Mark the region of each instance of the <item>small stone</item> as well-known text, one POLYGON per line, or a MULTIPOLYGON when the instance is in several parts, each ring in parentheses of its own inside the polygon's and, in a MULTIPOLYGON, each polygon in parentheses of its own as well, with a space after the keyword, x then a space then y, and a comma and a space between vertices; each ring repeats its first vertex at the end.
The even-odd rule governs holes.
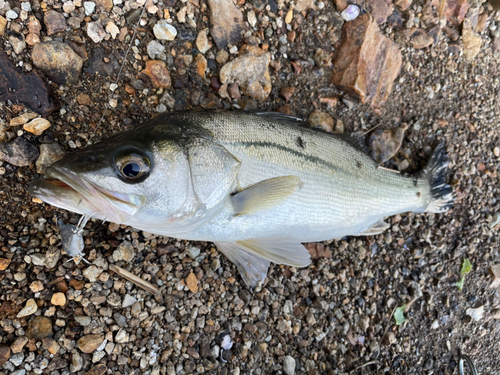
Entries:
POLYGON ((83 271, 83 275, 91 282, 95 282, 96 281, 98 276, 102 273, 102 270, 97 267, 93 265, 92 265, 88 267, 83 271))
POLYGON ((115 338, 115 342, 120 343, 124 343, 129 342, 129 335, 124 329, 120 329, 116 335, 115 338))
MULTIPOLYGON (((456 25, 460 25, 464 19, 466 15, 469 8, 469 0, 446 0, 444 11, 448 21, 456 25)), ((439 10, 440 0, 433 0, 432 3, 439 10)))
POLYGON ((53 294, 51 301, 52 304, 58 306, 64 306, 66 303, 66 297, 64 293, 59 292, 53 294))
POLYGON ((5 27, 6 27, 8 22, 7 19, 2 16, 0 16, 0 36, 3 36, 5 33, 5 27))
POLYGON ((57 247, 53 246, 49 246, 49 247, 45 254, 44 264, 45 266, 46 267, 50 269, 56 267, 58 261, 59 261, 61 254, 61 252, 57 247))
POLYGON ((205 79, 205 73, 207 69, 207 61, 205 57, 200 53, 195 56, 195 60, 194 58, 197 67, 197 71, 200 76, 204 79, 205 79))
MULTIPOLYGON (((113 6, 113 0, 96 0, 95 3, 96 3, 99 10, 101 10, 101 12, 109 12, 112 10, 113 6)), ((116 4, 120 4, 123 2, 118 0, 116 2, 116 4)))
POLYGON ((405 11, 409 8, 413 1, 414 0, 394 0, 393 2, 396 7, 399 11, 405 11))
POLYGON ((218 49, 223 50, 229 45, 237 46, 242 39, 242 33, 246 28, 243 15, 239 8, 234 4, 232 0, 208 0, 208 4, 210 8, 211 16, 210 18, 211 22, 210 33, 218 49))
POLYGON ((500 147, 496 146, 498 147, 494 147, 493 149, 493 153, 495 156, 496 157, 500 157, 500 147))
POLYGON ((195 259, 200 255, 201 250, 198 248, 194 246, 193 246, 188 250, 188 254, 190 258, 194 260, 195 259))
POLYGON ((64 43, 55 41, 38 43, 34 46, 31 57, 35 66, 43 71, 55 82, 62 85, 69 85, 77 82, 82 68, 83 62, 82 58, 77 54, 73 50, 70 46, 64 43))
POLYGON ((173 26, 166 21, 168 20, 162 19, 157 22, 153 28, 153 32, 156 38, 160 40, 165 40, 170 41, 174 40, 177 34, 177 31, 174 26, 173 26))
POLYGON ((397 153, 401 146, 407 126, 405 123, 402 126, 389 129, 377 129, 371 134, 368 140, 368 148, 373 158, 380 164, 384 163, 393 157, 397 153))
POLYGON ((500 320, 500 309, 493 309, 491 312, 491 314, 492 318, 496 320, 500 320))
MULTIPOLYGON (((28 343, 29 339, 26 337, 24 336, 20 336, 22 337, 18 337, 11 345, 10 348, 13 354, 14 353, 18 353, 22 352, 23 349, 26 344, 28 343)), ((1 364, 1 359, 0 362, 1 364)))
POLYGON ((474 32, 473 27, 471 23, 468 19, 464 19, 463 24, 462 32, 463 50, 463 54, 467 61, 472 62, 481 50, 482 41, 481 36, 474 32))
POLYGON ((40 36, 37 34, 29 33, 26 37, 26 43, 31 46, 33 46, 39 43, 40 43, 40 36))
POLYGON ((438 329, 439 327, 439 322, 436 318, 432 323, 431 325, 431 329, 438 329))
POLYGON ((101 345, 104 340, 104 335, 102 334, 92 334, 84 336, 77 341, 78 348, 84 353, 88 354, 93 352, 101 345))
POLYGON ((83 375, 104 375, 107 371, 108 368, 103 364, 98 364, 98 365, 92 368, 83 375))
POLYGON ((64 157, 65 153, 61 146, 56 142, 48 144, 40 144, 40 155, 36 161, 37 173, 41 174, 45 173, 45 170, 51 165, 64 157))
POLYGON ((376 21, 378 25, 384 24, 389 16, 393 13, 393 7, 392 0, 366 0, 367 4, 370 9, 370 13, 376 21))
POLYGON ((221 50, 217 53, 216 57, 216 61, 220 64, 225 64, 229 58, 229 53, 225 50, 221 50))
POLYGON ((116 261, 122 261, 128 262, 132 261, 135 255, 135 253, 133 245, 128 241, 123 241, 113 253, 113 259, 116 261))
POLYGON ((365 316, 362 316, 359 321, 359 325, 360 329, 364 332, 366 332, 369 327, 370 323, 370 318, 365 316))
POLYGON ((83 359, 79 352, 75 351, 72 351, 71 358, 70 368, 70 372, 73 373, 80 371, 83 365, 83 359))
POLYGON ((197 293, 198 291, 198 281, 194 273, 191 272, 188 276, 185 281, 188 287, 192 293, 197 293))
POLYGON ((31 315, 35 313, 38 309, 38 307, 34 299, 31 299, 27 301, 25 307, 17 314, 17 318, 19 318, 31 315))
POLYGON ((52 335, 53 334, 52 323, 50 319, 44 316, 38 316, 31 320, 28 324, 28 328, 25 335, 29 338, 32 338, 36 340, 41 340, 52 335))
POLYGON ((340 87, 348 93, 357 97, 363 102, 369 103, 377 111, 384 104, 392 90, 392 85, 400 71, 402 60, 401 52, 393 42, 382 34, 376 22, 370 14, 366 13, 353 20, 344 24, 342 31, 341 43, 336 52, 331 82, 340 87))
POLYGON ((41 281, 37 280, 31 283, 29 287, 32 292, 35 293, 36 293, 44 289, 43 283, 41 281))
POLYGON ((234 99, 239 100, 241 97, 241 95, 238 84, 237 83, 233 83, 228 86, 228 93, 232 99, 234 99))
POLYGON ((60 346, 57 342, 50 338, 44 338, 42 341, 42 349, 47 350, 52 354, 55 355, 59 351, 60 347, 60 346))
POLYGON ((0 346, 0 366, 7 362, 9 360, 11 353, 11 351, 9 347, 5 346, 0 346))
POLYGON ((296 362, 294 358, 290 356, 285 356, 283 364, 283 370, 286 375, 293 375, 295 374, 296 362))
POLYGON ((71 14, 76 8, 75 3, 74 5, 73 1, 67 1, 63 3, 63 11, 68 14, 71 14))
POLYGON ((360 8, 357 6, 353 4, 349 4, 346 9, 344 9, 341 13, 341 17, 346 21, 351 21, 355 19, 359 16, 360 12, 360 8))
POLYGON ((280 91, 280 95, 284 98, 286 102, 288 102, 295 92, 295 87, 283 87, 280 91))
POLYGON ((240 87, 244 94, 259 100, 265 100, 270 94, 272 87, 270 75, 268 69, 270 61, 270 54, 265 52, 257 47, 251 46, 244 46, 247 48, 242 48, 240 56, 223 66, 220 71, 220 79, 221 83, 228 83, 238 82, 240 87))
POLYGON ((4 161, 16 166, 22 167, 27 166, 34 162, 39 155, 38 149, 32 144, 22 137, 19 137, 8 143, 4 142, 0 143, 0 160, 4 161))
POLYGON ((382 340, 382 344, 388 346, 389 346, 396 342, 396 338, 394 333, 392 331, 388 331, 384 336, 382 340))
POLYGON ((156 87, 161 88, 170 89, 172 83, 170 75, 166 65, 163 61, 155 60, 148 60, 146 63, 146 67, 143 72, 150 77, 152 82, 156 87))
POLYGON ((89 95, 84 93, 81 93, 77 96, 77 100, 80 105, 90 105, 91 103, 90 97, 89 95))
POLYGON ((468 308, 466 311, 466 315, 470 316, 472 320, 476 321, 480 321, 483 317, 484 311, 484 305, 481 306, 477 308, 468 308))
POLYGON ((43 118, 36 118, 23 126, 23 129, 35 135, 40 135, 47 129, 51 126, 51 123, 47 120, 43 118))
POLYGON ((58 12, 54 10, 50 10, 44 13, 44 22, 46 26, 47 30, 47 35, 52 35, 61 32, 65 31, 67 25, 66 20, 62 13, 58 12))
POLYGON ((106 30, 112 37, 112 39, 115 39, 116 37, 120 32, 119 28, 117 26, 114 22, 111 21, 107 23, 106 30))
POLYGON ((327 113, 316 110, 312 112, 311 113, 307 121, 310 126, 314 128, 320 128, 328 132, 333 132, 334 125, 334 121, 332 117, 328 114, 327 113))
POLYGON ((106 34, 106 32, 100 22, 89 22, 87 26, 87 34, 92 40, 96 44, 100 42, 105 38, 106 34))
POLYGON ((74 318, 77 323, 82 326, 89 326, 91 323, 91 317, 87 316, 75 316, 74 318))
POLYGON ((199 32, 199 33, 196 40, 196 45, 200 53, 204 54, 209 50, 211 46, 210 45, 207 37, 208 29, 204 29, 199 32))
POLYGON ((500 264, 496 264, 489 267, 489 272, 493 279, 492 283, 490 284, 490 288, 498 288, 496 287, 500 286, 500 264))
POLYGON ((8 39, 13 49, 16 54, 21 54, 24 50, 26 47, 26 43, 22 35, 20 36, 11 35, 8 39))
POLYGON ((129 307, 135 304, 137 301, 135 298, 127 294, 125 294, 122 304, 122 307, 125 308, 129 307))
POLYGON ((8 18, 6 19, 12 20, 16 19, 18 16, 18 14, 14 11, 10 9, 11 10, 8 10, 5 14, 5 16, 8 18))
POLYGON ((83 6, 85 11, 85 15, 90 16, 94 11, 96 6, 96 2, 86 1, 83 4, 83 6))
POLYGON ((10 259, 0 258, 0 271, 2 271, 6 270, 11 262, 11 260, 10 259))
POLYGON ((422 49, 427 47, 433 44, 434 40, 428 33, 423 30, 419 29, 412 34, 410 42, 413 48, 418 49, 422 49))
POLYGON ((154 40, 150 42, 149 42, 147 46, 147 52, 150 58, 153 59, 157 58, 157 56, 162 56, 165 52, 165 46, 164 46, 160 43, 154 40))
POLYGON ((296 0, 295 3, 295 9, 297 12, 301 12, 306 11, 310 9, 316 9, 315 3, 317 2, 314 0, 296 0))

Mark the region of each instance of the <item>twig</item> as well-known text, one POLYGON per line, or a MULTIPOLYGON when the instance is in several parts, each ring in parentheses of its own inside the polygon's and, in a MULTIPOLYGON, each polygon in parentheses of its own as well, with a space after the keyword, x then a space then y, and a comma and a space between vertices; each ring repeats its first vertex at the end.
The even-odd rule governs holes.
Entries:
POLYGON ((128 271, 118 266, 114 265, 109 265, 109 269, 138 286, 151 293, 155 295, 159 292, 159 288, 152 284, 147 282, 128 271))
POLYGON ((378 166, 378 170, 379 169, 387 171, 394 173, 400 174, 401 172, 397 170, 395 170, 381 166, 378 166))
POLYGON ((368 362, 367 362, 364 364, 359 366, 353 370, 352 369, 349 373, 351 374, 356 371, 367 366, 378 363, 378 361, 377 360, 373 360, 368 362))
POLYGON ((365 136, 369 133, 377 128, 382 124, 380 123, 376 125, 365 132, 364 131, 363 136, 365 136))

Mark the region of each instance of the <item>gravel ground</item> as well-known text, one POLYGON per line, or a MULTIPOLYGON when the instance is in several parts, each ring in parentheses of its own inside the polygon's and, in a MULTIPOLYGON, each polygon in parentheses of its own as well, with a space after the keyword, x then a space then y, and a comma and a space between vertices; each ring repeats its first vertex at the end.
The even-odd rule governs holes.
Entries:
MULTIPOLYGON (((316 109, 329 114, 335 121, 322 118, 319 125, 338 131, 366 131, 374 127, 389 128, 408 124, 400 150, 385 166, 411 173, 421 169, 437 142, 445 141, 451 163, 450 182, 458 198, 452 210, 445 214, 405 214, 389 218, 390 228, 380 236, 342 239, 308 246, 315 259, 311 267, 300 269, 273 265, 261 291, 248 290, 235 267, 210 244, 182 241, 135 231, 131 228, 90 220, 83 233, 88 264, 71 262, 63 252, 56 219, 76 224, 77 216, 31 200, 26 188, 44 167, 19 145, 18 153, 30 158, 23 167, 0 162, 0 374, 280 374, 457 374, 459 353, 469 354, 481 374, 499 374, 500 302, 499 288, 490 288, 493 278, 487 270, 500 261, 495 221, 498 210, 498 168, 500 164, 497 51, 499 16, 488 3, 471 3, 471 8, 488 17, 477 57, 466 59, 472 47, 461 42, 464 26, 448 25, 435 45, 415 50, 407 32, 414 26, 421 28, 429 4, 418 1, 399 13, 402 29, 381 24, 381 30, 402 52, 402 69, 385 104, 379 112, 330 84, 331 55, 338 47, 343 22, 333 2, 298 2, 288 29, 285 22, 291 8, 291 2, 237 1, 244 18, 222 26, 222 33, 242 23, 245 41, 270 52, 269 76, 272 89, 264 99, 267 80, 248 67, 250 78, 262 83, 258 90, 243 86, 245 70, 229 72, 240 76, 240 87, 229 84, 224 92, 221 71, 227 60, 234 61, 243 42, 228 41, 206 31, 216 19, 205 0, 184 2, 169 0, 149 4, 116 90, 110 91, 143 3, 131 1, 61 2, 54 1, 23 3, 0 0, 0 13, 7 21, 0 43, 10 60, 26 72, 37 70, 33 61, 37 18, 40 24, 39 41, 68 42, 78 55, 61 69, 63 77, 47 74, 61 108, 47 117, 51 127, 34 136, 32 129, 8 127, 10 120, 29 110, 11 100, 0 103, 0 126, 4 140, 21 139, 36 147, 48 161, 94 141, 132 127, 164 111, 207 108, 280 110, 305 119, 316 109), (160 288, 156 297, 109 270, 117 264, 160 288), (161 19, 172 19, 163 32, 171 39, 172 25, 177 33, 172 40, 161 40, 153 28, 161 19), (456 285, 464 258, 473 264, 461 291, 456 285), (405 322, 398 326, 392 316, 396 307, 406 305, 405 322), (220 350, 227 333, 235 343, 229 350, 220 350), (151 59, 166 62, 156 70, 145 65, 151 59), (102 113, 106 119, 98 126, 102 113)), ((372 8, 381 7, 382 2, 373 2, 372 8)))

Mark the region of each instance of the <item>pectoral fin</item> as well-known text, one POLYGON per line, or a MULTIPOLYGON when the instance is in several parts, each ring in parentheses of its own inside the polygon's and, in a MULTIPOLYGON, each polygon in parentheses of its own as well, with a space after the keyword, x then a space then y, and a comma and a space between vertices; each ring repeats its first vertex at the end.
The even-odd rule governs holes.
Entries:
POLYGON ((364 235, 366 236, 371 235, 375 235, 379 234, 383 232, 390 227, 390 224, 386 223, 382 218, 379 220, 374 224, 366 230, 358 234, 359 235, 364 235))
POLYGON ((296 176, 283 176, 264 180, 237 193, 230 198, 236 215, 241 215, 253 213, 260 210, 268 209, 283 202, 288 197, 301 185, 301 179, 296 176))

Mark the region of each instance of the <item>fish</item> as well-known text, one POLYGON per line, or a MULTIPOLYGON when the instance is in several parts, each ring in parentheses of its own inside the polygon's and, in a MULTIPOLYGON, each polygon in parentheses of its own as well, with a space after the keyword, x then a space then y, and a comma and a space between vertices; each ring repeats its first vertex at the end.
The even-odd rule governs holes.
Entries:
POLYGON ((451 188, 446 182, 448 160, 443 143, 436 148, 426 167, 418 175, 406 176, 382 169, 347 135, 336 135, 301 126, 299 119, 274 112, 203 111, 199 112, 176 112, 160 115, 142 124, 70 154, 47 169, 44 176, 30 184, 29 190, 32 195, 53 206, 98 219, 126 225, 151 233, 185 240, 212 242, 237 268, 244 282, 251 287, 261 286, 265 279, 271 262, 296 267, 306 267, 311 263, 310 254, 303 244, 352 236, 380 234, 389 227, 383 218, 405 212, 444 213, 453 205, 454 196, 451 188))

